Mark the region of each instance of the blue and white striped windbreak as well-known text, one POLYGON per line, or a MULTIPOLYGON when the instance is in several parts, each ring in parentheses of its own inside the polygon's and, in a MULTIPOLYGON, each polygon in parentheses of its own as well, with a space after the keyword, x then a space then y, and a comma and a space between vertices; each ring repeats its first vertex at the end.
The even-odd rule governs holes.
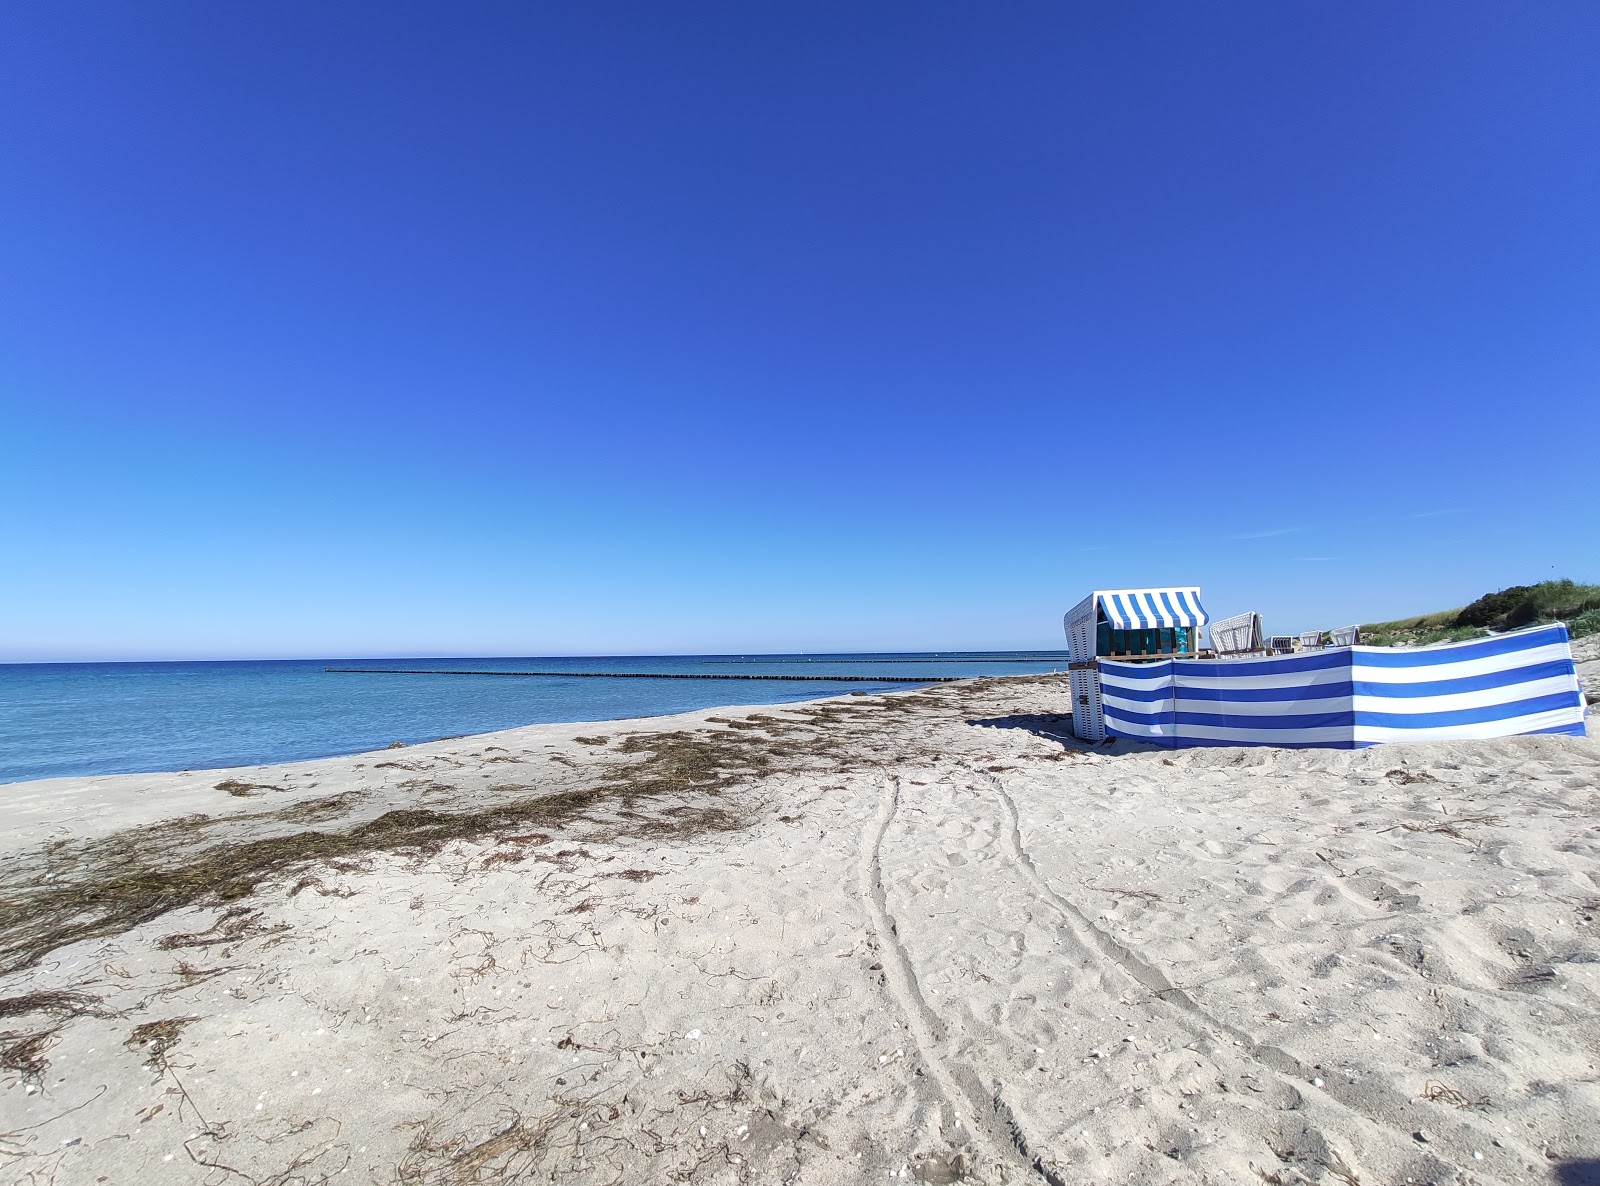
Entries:
POLYGON ((1198 627, 1207 624, 1209 618, 1200 603, 1198 587, 1102 591, 1097 594, 1099 606, 1111 628, 1120 630, 1183 627, 1198 627))
POLYGON ((1107 733, 1168 746, 1237 745, 1355 748, 1384 742, 1487 738, 1532 733, 1584 734, 1584 705, 1564 626, 1557 624, 1474 641, 1413 649, 1358 647, 1242 661, 1167 660, 1147 663, 1098 662, 1107 733))

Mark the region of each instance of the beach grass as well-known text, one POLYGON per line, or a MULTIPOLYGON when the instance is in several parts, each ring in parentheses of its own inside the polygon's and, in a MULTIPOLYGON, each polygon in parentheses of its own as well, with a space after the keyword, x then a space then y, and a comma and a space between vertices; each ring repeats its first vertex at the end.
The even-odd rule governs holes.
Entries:
POLYGON ((1500 632, 1563 620, 1574 638, 1600 632, 1600 586, 1561 579, 1530 585, 1512 586, 1484 595, 1465 606, 1394 620, 1367 624, 1360 627, 1363 641, 1373 646, 1423 645, 1476 638, 1490 632, 1500 632))

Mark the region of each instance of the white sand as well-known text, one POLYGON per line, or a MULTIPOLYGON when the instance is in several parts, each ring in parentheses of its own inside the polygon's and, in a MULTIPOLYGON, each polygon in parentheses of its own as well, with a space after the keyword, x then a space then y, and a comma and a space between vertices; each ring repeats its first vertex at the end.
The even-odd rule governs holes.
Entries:
POLYGON ((1573 642, 1571 648, 1573 656, 1576 661, 1577 673, 1589 704, 1600 704, 1600 633, 1573 642))
POLYGON ((397 807, 453 811, 613 782, 610 791, 553 830, 511 824, 429 854, 387 852, 280 874, 237 902, 184 906, 124 932, 75 942, 0 980, 0 1031, 37 1039, 0 1070, 0 1179, 42 1183, 866 1182, 887 1180, 1010 1182, 1547 1182, 1600 1154, 1600 742, 1538 737, 1344 752, 1084 750, 1069 739, 1061 683, 1022 677, 816 705, 712 712, 641 722, 531 728, 383 753, 246 771, 72 780, 5 787, 3 935, 14 936, 29 895, 116 871, 87 841, 124 843, 134 825, 177 866, 213 845, 299 831, 344 832, 397 807), (625 736, 732 745, 723 768, 771 752, 771 767, 719 792, 671 790, 618 814, 625 736), (744 827, 673 835, 674 809, 710 806, 744 827), (192 812, 234 817, 193 833, 157 822, 192 812), (27 1011, 4 1002, 51 989, 86 994, 27 1011), (283 808, 349 793, 315 818, 285 819, 283 808), (286 788, 235 798, 213 788, 225 778, 286 788), (130 1045, 135 1027, 170 1019, 169 1040, 130 1045))

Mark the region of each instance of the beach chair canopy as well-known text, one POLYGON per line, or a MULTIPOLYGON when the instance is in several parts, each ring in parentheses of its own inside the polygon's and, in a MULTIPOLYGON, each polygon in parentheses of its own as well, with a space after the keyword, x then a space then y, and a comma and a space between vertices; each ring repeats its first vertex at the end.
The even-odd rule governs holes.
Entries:
POLYGON ((1302 632, 1300 636, 1301 651, 1311 651, 1321 649, 1321 640, 1322 632, 1318 630, 1302 632))
POLYGON ((1269 640, 1269 647, 1274 653, 1282 655, 1294 653, 1296 639, 1292 635, 1274 635, 1269 640))
POLYGON ((1198 587, 1097 591, 1096 595, 1099 611, 1112 629, 1127 630, 1181 627, 1197 628, 1209 623, 1209 617, 1199 601, 1198 587))
POLYGON ((1346 647, 1359 645, 1359 628, 1355 626, 1334 629, 1330 632, 1331 638, 1331 645, 1335 647, 1346 647))

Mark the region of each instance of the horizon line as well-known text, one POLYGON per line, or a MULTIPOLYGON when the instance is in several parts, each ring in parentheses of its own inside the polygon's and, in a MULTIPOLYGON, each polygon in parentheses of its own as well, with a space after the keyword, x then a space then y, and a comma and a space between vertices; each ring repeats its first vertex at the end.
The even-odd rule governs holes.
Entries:
POLYGON ((857 656, 931 656, 966 655, 1067 654, 1068 648, 1064 645, 1059 647, 965 648, 931 648, 900 650, 787 651, 575 652, 560 653, 502 652, 419 654, 370 654, 90 659, 0 659, 0 667, 180 663, 220 663, 378 661, 441 661, 457 659, 655 659, 678 658, 731 659, 766 658, 841 658, 857 656))

